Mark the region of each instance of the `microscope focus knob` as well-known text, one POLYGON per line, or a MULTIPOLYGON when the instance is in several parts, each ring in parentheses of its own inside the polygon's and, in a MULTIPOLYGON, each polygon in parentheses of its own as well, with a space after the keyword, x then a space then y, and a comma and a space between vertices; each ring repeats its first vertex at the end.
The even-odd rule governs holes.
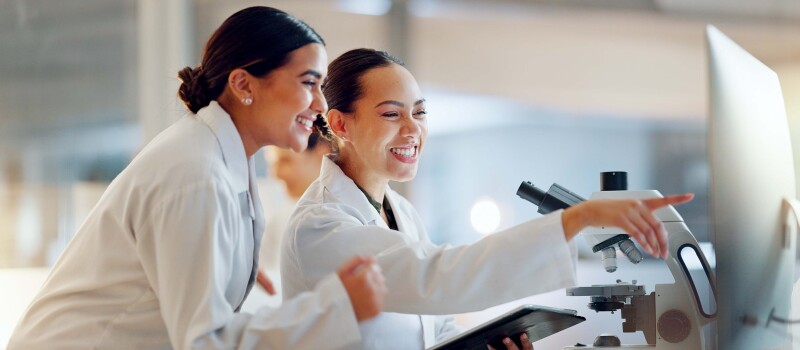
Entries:
POLYGON ((684 312, 676 309, 672 309, 665 312, 659 317, 657 327, 659 335, 668 342, 673 343, 678 343, 686 339, 689 335, 691 331, 691 322, 684 312))

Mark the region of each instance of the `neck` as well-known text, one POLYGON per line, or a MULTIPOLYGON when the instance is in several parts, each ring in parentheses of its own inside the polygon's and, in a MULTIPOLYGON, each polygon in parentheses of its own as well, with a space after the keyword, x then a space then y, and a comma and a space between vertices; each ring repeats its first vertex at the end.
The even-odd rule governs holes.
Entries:
POLYGON ((287 189, 288 194, 293 200, 297 201, 304 194, 305 190, 312 184, 315 179, 305 179, 298 181, 299 183, 292 186, 287 186, 288 190, 287 189))
POLYGON ((388 179, 377 176, 373 173, 365 166, 354 157, 350 156, 348 151, 342 150, 336 160, 343 172, 368 194, 375 201, 382 203, 384 198, 386 188, 388 184, 388 179))
POLYGON ((244 145, 246 156, 248 159, 254 155, 262 146, 256 145, 253 141, 252 143, 252 139, 247 140, 241 132, 240 133, 241 137, 242 135, 242 140, 244 145))
POLYGON ((228 113, 238 132, 242 141, 246 155, 248 159, 254 155, 259 149, 266 145, 259 145, 255 142, 255 138, 252 136, 247 128, 243 126, 243 117, 246 112, 241 106, 240 104, 236 103, 225 93, 223 93, 218 100, 220 107, 228 113))

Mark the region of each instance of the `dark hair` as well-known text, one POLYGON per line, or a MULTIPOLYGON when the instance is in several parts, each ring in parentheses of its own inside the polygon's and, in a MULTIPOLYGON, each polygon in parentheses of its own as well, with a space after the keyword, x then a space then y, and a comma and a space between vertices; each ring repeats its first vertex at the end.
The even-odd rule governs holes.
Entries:
POLYGON ((329 141, 319 133, 312 133, 309 137, 307 144, 307 145, 306 151, 311 151, 315 149, 319 146, 322 145, 327 145, 328 147, 332 147, 329 141))
MULTIPOLYGON (((329 110, 335 109, 345 113, 352 113, 354 102, 362 96, 363 92, 361 77, 370 70, 395 64, 405 66, 401 60, 384 51, 364 48, 347 51, 331 62, 328 67, 328 75, 323 83, 322 90, 328 104, 329 110)), ((326 119, 319 115, 314 123, 319 133, 330 141, 334 152, 338 152, 335 137, 329 128, 326 119)))
POLYGON ((211 36, 205 47, 201 64, 197 68, 186 67, 177 73, 182 82, 178 92, 179 96, 194 114, 221 95, 226 85, 230 72, 239 67, 260 78, 285 64, 291 52, 310 43, 324 44, 323 39, 310 26, 282 11, 269 7, 257 6, 243 9, 229 17, 211 36))

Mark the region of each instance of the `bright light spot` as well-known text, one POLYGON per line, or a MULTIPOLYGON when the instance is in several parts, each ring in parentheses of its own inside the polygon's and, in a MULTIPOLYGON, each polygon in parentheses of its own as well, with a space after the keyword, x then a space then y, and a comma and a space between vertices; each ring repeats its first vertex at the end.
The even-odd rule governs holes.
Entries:
POLYGON ((470 214, 471 223, 474 229, 480 233, 485 235, 497 230, 500 224, 501 215, 498 205, 491 199, 479 199, 472 207, 470 214))

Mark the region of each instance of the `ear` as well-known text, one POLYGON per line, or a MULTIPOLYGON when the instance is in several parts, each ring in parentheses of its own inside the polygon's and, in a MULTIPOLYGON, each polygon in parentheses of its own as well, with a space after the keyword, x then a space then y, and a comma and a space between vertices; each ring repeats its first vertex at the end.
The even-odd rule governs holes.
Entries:
POLYGON ((243 69, 237 68, 230 73, 228 77, 228 85, 234 97, 241 102, 244 98, 248 97, 252 99, 253 95, 253 77, 250 73, 243 69))
POLYGON ((348 132, 348 127, 347 123, 349 119, 344 113, 336 109, 328 110, 327 118, 328 124, 331 131, 334 134, 340 139, 344 141, 349 141, 350 139, 348 132))

